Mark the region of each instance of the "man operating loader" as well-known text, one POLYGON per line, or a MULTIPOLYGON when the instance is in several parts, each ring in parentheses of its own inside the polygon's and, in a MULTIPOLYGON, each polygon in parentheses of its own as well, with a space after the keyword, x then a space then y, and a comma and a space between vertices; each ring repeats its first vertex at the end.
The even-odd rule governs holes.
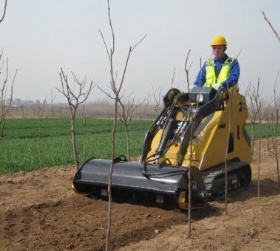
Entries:
POLYGON ((240 68, 237 59, 229 57, 226 53, 227 48, 227 44, 226 40, 224 36, 219 35, 212 38, 211 44, 212 50, 214 57, 205 62, 203 66, 200 70, 193 85, 199 87, 201 86, 212 87, 217 90, 220 86, 227 88, 233 89, 237 91, 239 90, 238 81, 240 73, 240 68))

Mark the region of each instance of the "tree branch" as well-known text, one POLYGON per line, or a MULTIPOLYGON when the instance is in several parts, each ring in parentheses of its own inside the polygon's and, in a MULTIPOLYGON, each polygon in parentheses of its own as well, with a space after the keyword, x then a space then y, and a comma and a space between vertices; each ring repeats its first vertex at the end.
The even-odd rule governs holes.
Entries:
POLYGON ((0 23, 4 20, 6 12, 7 6, 7 4, 8 0, 5 0, 4 10, 2 16, 0 20, 0 23))
POLYGON ((271 23, 266 16, 264 11, 262 11, 262 13, 264 17, 264 19, 268 24, 272 30, 273 32, 276 36, 280 44, 280 38, 277 32, 274 28, 271 23))

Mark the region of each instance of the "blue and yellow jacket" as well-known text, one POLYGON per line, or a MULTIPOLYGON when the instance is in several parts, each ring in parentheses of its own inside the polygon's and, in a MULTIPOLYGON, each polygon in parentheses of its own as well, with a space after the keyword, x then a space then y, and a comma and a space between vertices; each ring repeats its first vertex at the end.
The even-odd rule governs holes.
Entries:
POLYGON ((238 61, 225 55, 225 57, 221 59, 216 59, 218 58, 211 59, 205 62, 203 66, 199 72, 194 83, 195 86, 201 86, 205 85, 208 87, 210 87, 215 84, 220 83, 223 87, 228 88, 239 89, 238 82, 239 77, 240 73, 240 69, 238 61))

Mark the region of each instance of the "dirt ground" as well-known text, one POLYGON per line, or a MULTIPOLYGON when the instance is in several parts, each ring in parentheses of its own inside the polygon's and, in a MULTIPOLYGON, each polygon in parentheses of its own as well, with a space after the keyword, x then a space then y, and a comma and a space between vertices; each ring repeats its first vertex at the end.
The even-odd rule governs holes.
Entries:
MULTIPOLYGON (((231 201, 228 205, 228 214, 226 214, 223 200, 209 203, 206 207, 192 211, 192 225, 191 238, 188 238, 188 230, 187 215, 179 212, 152 207, 112 203, 112 226, 110 238, 110 250, 128 251, 133 250, 242 250, 280 250, 280 191, 278 187, 275 157, 266 150, 265 140, 262 148, 260 165, 254 160, 252 164, 253 178, 251 186, 245 191, 230 197, 231 201), (260 169, 260 197, 257 196, 258 192, 257 171, 259 165, 260 169)), ((33 172, 0 176, 0 250, 91 250, 105 250, 108 206, 106 201, 91 199, 74 193, 71 188, 72 179, 75 172, 74 167, 56 167, 33 172)))

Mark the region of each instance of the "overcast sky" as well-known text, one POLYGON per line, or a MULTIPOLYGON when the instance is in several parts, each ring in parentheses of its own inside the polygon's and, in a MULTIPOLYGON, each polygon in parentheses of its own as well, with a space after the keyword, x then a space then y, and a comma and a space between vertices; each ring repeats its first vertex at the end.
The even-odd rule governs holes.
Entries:
MULTIPOLYGON (((243 94, 250 82, 256 85, 259 77, 263 94, 268 97, 273 95, 273 89, 277 75, 280 70, 280 43, 260 12, 264 11, 276 30, 280 35, 280 0, 236 0, 232 1, 220 0, 111 0, 111 12, 116 42, 115 67, 121 75, 129 47, 135 45, 143 36, 148 35, 136 48, 131 55, 123 90, 126 94, 141 100, 148 95, 155 93, 165 93, 171 86, 173 74, 175 69, 175 75, 173 86, 182 90, 186 90, 186 75, 184 69, 184 65, 187 53, 190 49, 189 64, 191 64, 189 80, 193 83, 200 66, 200 60, 205 61, 211 56, 210 39, 216 35, 224 35, 228 42, 228 55, 234 57, 238 56, 241 68, 240 85, 243 94)), ((56 87, 60 87, 59 73, 61 66, 71 81, 71 70, 80 79, 87 77, 88 82, 92 81, 105 90, 109 91, 109 64, 106 52, 99 30, 103 32, 108 45, 112 45, 107 13, 107 0, 9 0, 5 19, 0 25, 0 48, 4 48, 4 57, 9 59, 9 73, 11 78, 16 69, 18 70, 14 92, 14 98, 29 99, 47 99, 50 103, 51 96, 56 93, 56 87)), ((96 88, 90 100, 101 100, 107 97, 96 88)), ((57 95, 55 102, 65 101, 62 95, 57 95)), ((4 0, 0 0, 3 9, 4 0)))

